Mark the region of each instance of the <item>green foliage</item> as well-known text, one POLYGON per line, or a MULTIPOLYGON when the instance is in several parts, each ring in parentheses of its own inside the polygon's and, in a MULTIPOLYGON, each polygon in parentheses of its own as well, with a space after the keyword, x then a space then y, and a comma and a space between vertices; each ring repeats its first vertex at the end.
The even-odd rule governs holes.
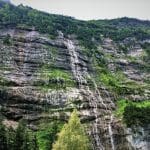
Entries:
POLYGON ((5 150, 44 150, 50 150, 52 149, 52 145, 56 139, 57 138, 57 134, 61 129, 64 123, 59 121, 47 122, 40 123, 39 128, 39 130, 35 132, 32 131, 27 128, 25 122, 21 120, 17 128, 17 129, 10 128, 6 128, 0 121, 0 149, 5 150))
POLYGON ((32 140, 31 145, 32 143, 31 148, 33 150, 39 150, 39 147, 36 134, 34 134, 32 140))
POLYGON ((128 53, 128 49, 126 45, 118 45, 119 49, 120 50, 122 50, 126 55, 128 53))
POLYGON ((33 146, 34 144, 32 140, 29 136, 29 134, 26 127, 25 126, 24 122, 20 122, 19 125, 16 130, 12 128, 6 128, 1 122, 0 125, 0 149, 5 150, 37 150, 39 149, 34 149, 33 146))
POLYGON ((84 45, 86 48, 91 49, 96 48, 97 44, 101 41, 101 36, 103 35, 105 37, 109 37, 116 41, 120 41, 128 37, 135 37, 142 40, 150 37, 150 33, 149 30, 150 23, 147 21, 141 21, 134 19, 127 18, 123 18, 111 20, 103 20, 83 21, 77 20, 71 17, 67 17, 59 15, 50 15, 50 14, 38 11, 29 7, 24 7, 23 5, 19 5, 18 7, 0 2, 0 19, 1 25, 2 27, 7 26, 13 26, 23 29, 32 30, 32 26, 33 27, 40 32, 49 34, 50 37, 55 38, 57 35, 57 31, 60 30, 64 33, 65 37, 66 36, 70 34, 76 34, 78 39, 82 45, 84 45))
POLYGON ((45 82, 41 82, 41 83, 39 82, 34 84, 40 86, 41 88, 48 89, 64 89, 68 87, 74 87, 75 85, 75 80, 73 80, 72 74, 70 72, 62 70, 62 69, 47 68, 43 67, 40 72, 41 76, 44 79, 42 80, 47 80, 46 84, 45 82))
POLYGON ((3 40, 3 44, 10 45, 11 45, 11 38, 9 34, 7 34, 7 35, 3 40))
POLYGON ((55 122, 47 123, 45 122, 41 124, 39 128, 40 128, 39 132, 38 130, 36 134, 37 135, 37 139, 39 147, 40 150, 50 150, 52 149, 52 145, 56 139, 57 138, 57 134, 61 129, 63 125, 63 123, 58 121, 53 121, 55 122))
POLYGON ((131 80, 128 80, 124 74, 119 70, 117 70, 113 72, 109 71, 109 69, 107 65, 107 59, 113 59, 113 56, 111 55, 107 55, 98 50, 94 50, 96 51, 93 51, 93 59, 92 61, 93 67, 95 71, 95 77, 94 77, 97 83, 98 84, 102 84, 108 88, 110 90, 117 96, 121 96, 127 94, 138 92, 142 92, 142 85, 140 85, 137 83, 131 80))
POLYGON ((15 133, 16 134, 14 129, 11 127, 9 128, 7 128, 7 133, 6 131, 7 135, 7 146, 9 149, 10 150, 14 150, 15 148, 15 135, 16 137, 15 133))
POLYGON ((148 45, 147 45, 145 49, 147 53, 149 58, 150 58, 150 44, 148 45))
POLYGON ((117 87, 120 83, 123 78, 124 78, 122 74, 119 72, 118 72, 115 74, 113 74, 109 72, 105 73, 101 73, 100 78, 101 81, 105 84, 113 87, 117 87))
POLYGON ((102 68, 98 68, 97 71, 97 76, 96 78, 97 82, 101 82, 102 83, 109 88, 118 95, 124 94, 125 92, 125 90, 123 86, 122 88, 123 82, 124 80, 125 82, 125 76, 119 71, 118 71, 114 73, 109 72, 107 69, 102 68))
MULTIPOLYGON (((12 67, 11 69, 7 64, 0 64, 0 70, 5 71, 12 71, 12 67)), ((1 78, 1 75, 0 77, 1 78)), ((1 80, 2 79, 0 79, 0 80, 1 80)))
POLYGON ((136 37, 137 40, 141 40, 145 39, 149 37, 149 21, 142 21, 135 19, 125 17, 123 18, 108 20, 99 20, 89 21, 91 22, 98 26, 101 30, 101 34, 102 32, 104 36, 109 37, 116 41, 120 41, 125 39, 127 37, 136 37))
POLYGON ((125 106, 126 108, 129 104, 130 103, 132 102, 127 100, 122 99, 120 100, 118 100, 117 103, 117 109, 115 113, 116 115, 117 116, 122 118, 124 112, 125 106))
POLYGON ((96 69, 96 78, 95 76, 97 83, 101 83, 105 85, 108 88, 117 96, 123 96, 127 94, 140 93, 142 93, 144 89, 148 88, 148 85, 146 84, 140 84, 132 80, 127 79, 125 75, 120 71, 110 72, 105 66, 104 68, 102 67, 97 66, 96 69))
POLYGON ((150 116, 149 118, 150 110, 150 104, 149 102, 149 106, 143 107, 138 107, 137 105, 133 105, 133 104, 126 107, 125 107, 123 115, 123 119, 127 126, 127 127, 136 126, 138 125, 139 127, 139 125, 142 126, 150 124, 150 116))
POLYGON ((86 150, 90 149, 89 141, 87 135, 86 135, 83 127, 80 122, 80 119, 78 117, 77 112, 75 109, 72 114, 67 125, 66 123, 63 128, 59 134, 58 135, 58 139, 53 146, 53 150, 86 150))
POLYGON ((0 150, 7 150, 8 149, 7 144, 7 139, 6 130, 3 124, 2 125, 2 120, 0 120, 0 150))
POLYGON ((0 86, 15 86, 17 84, 15 82, 11 81, 8 80, 0 76, 0 86))
POLYGON ((150 66, 150 60, 149 62, 150 58, 150 43, 146 43, 142 45, 142 47, 145 51, 147 55, 143 57, 143 61, 147 63, 148 65, 147 70, 150 71, 149 64, 150 66))
POLYGON ((53 78, 51 79, 56 78, 60 78, 65 80, 69 80, 71 77, 71 75, 69 73, 62 70, 59 70, 55 69, 47 73, 47 75, 50 79, 53 78))
POLYGON ((122 99, 117 102, 117 109, 115 113, 116 115, 117 116, 123 119, 123 120, 128 127, 139 125, 144 126, 145 124, 149 124, 150 122, 149 114, 150 112, 150 101, 146 100, 148 101, 134 102, 127 100, 122 99))
POLYGON ((16 130, 15 138, 14 149, 16 150, 20 149, 18 150, 26 150, 24 149, 29 150, 30 148, 30 142, 28 133, 25 126, 25 124, 22 120, 22 122, 20 122, 18 128, 16 130))

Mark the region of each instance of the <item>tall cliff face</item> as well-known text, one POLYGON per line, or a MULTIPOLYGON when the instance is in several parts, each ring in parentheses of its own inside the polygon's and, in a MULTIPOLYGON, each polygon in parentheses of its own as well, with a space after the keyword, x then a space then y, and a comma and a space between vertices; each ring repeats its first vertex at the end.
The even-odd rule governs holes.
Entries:
MULTIPOLYGON (((33 26, 20 26, 8 23, 4 25, 1 19, 0 40, 0 100, 1 112, 5 122, 16 121, 16 122, 23 118, 23 119, 27 120, 29 127, 34 130, 37 129, 37 122, 40 120, 44 120, 48 119, 52 121, 56 120, 67 121, 67 120, 73 108, 77 108, 79 111, 81 120, 87 127, 87 132, 90 136, 92 141, 92 146, 94 150, 111 150, 141 149, 146 150, 149 146, 149 129, 147 124, 144 129, 139 127, 138 132, 142 132, 144 138, 138 138, 140 137, 138 133, 134 136, 133 131, 129 129, 127 130, 120 119, 117 118, 114 112, 117 108, 116 104, 117 100, 121 98, 135 101, 150 100, 149 81, 149 52, 146 46, 150 44, 150 37, 147 37, 142 40, 136 39, 136 37, 128 36, 120 41, 115 41, 112 37, 101 35, 100 40, 95 40, 95 37, 91 37, 91 41, 95 44, 96 48, 87 48, 84 44, 85 40, 81 41, 76 34, 67 34, 62 30, 57 30, 55 38, 52 38, 51 34, 41 32, 33 26), (140 145, 136 144, 137 140, 140 145)), ((122 28, 123 24, 121 20, 120 21, 119 27, 122 28)))

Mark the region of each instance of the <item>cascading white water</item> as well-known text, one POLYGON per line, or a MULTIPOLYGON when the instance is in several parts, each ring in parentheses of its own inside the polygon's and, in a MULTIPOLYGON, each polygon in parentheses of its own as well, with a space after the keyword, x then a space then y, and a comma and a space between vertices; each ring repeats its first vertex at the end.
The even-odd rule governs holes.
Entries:
POLYGON ((94 138, 96 142, 96 147, 97 145, 96 149, 99 150, 104 150, 104 146, 103 148, 99 135, 98 128, 98 105, 97 107, 98 102, 96 100, 98 99, 95 99, 95 95, 94 97, 92 90, 91 92, 88 86, 87 89, 87 90, 89 94, 90 105, 93 106, 93 111, 95 115, 95 119, 96 117, 95 122, 93 125, 93 128, 94 138))
POLYGON ((111 123, 112 125, 113 116, 111 115, 110 121, 108 127, 109 134, 111 143, 111 146, 112 150, 115 150, 114 140, 113 135, 112 127, 111 123))
POLYGON ((84 68, 84 72, 80 70, 82 70, 80 66, 79 65, 80 62, 79 61, 75 46, 74 47, 74 43, 71 40, 67 39, 65 43, 69 51, 71 64, 71 68, 74 76, 79 84, 79 88, 83 90, 84 89, 86 93, 87 94, 88 94, 91 107, 93 108, 93 110, 95 117, 95 121, 93 125, 93 135, 96 142, 96 150, 104 150, 104 146, 103 148, 99 135, 98 128, 98 113, 99 115, 98 108, 98 103, 101 103, 106 109, 106 107, 100 95, 99 91, 95 82, 93 82, 95 87, 95 92, 92 92, 87 84, 87 82, 86 77, 88 76, 92 81, 92 79, 88 73, 87 70, 87 68, 84 68))
POLYGON ((71 64, 71 68, 74 76, 78 82, 80 87, 80 89, 83 83, 86 84, 87 82, 85 78, 84 80, 83 74, 82 76, 83 72, 81 72, 81 67, 79 67, 79 61, 78 56, 75 50, 75 47, 72 41, 68 39, 66 41, 66 45, 69 50, 71 64))
POLYGON ((98 96, 98 99, 102 104, 105 108, 107 111, 107 108, 103 101, 103 100, 97 87, 97 85, 94 79, 91 78, 92 81, 94 85, 95 91, 98 96))

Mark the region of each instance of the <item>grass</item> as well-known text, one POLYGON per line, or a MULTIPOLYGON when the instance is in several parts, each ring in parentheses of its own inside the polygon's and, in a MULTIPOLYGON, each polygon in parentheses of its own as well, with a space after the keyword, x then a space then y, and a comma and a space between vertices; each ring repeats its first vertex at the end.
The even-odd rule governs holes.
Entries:
POLYGON ((69 72, 61 70, 55 69, 53 69, 53 70, 46 73, 46 77, 47 76, 50 78, 61 78, 65 80, 70 80, 71 78, 71 74, 69 72))
POLYGON ((38 83, 34 83, 34 85, 38 86, 42 89, 46 90, 51 89, 57 89, 55 90, 62 89, 66 89, 68 87, 75 87, 76 83, 75 84, 75 79, 74 81, 72 75, 69 71, 61 70, 63 69, 51 68, 44 68, 40 70, 40 75, 41 79, 45 82, 41 82, 39 81, 38 83))

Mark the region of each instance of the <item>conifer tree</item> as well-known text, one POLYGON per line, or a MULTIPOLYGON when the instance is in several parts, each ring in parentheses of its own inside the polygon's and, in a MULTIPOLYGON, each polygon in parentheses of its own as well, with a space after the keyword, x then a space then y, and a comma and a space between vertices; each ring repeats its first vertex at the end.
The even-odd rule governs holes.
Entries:
POLYGON ((90 148, 90 146, 88 138, 81 123, 80 124, 80 120, 77 114, 77 110, 74 110, 73 113, 72 113, 70 118, 68 124, 65 124, 62 130, 58 135, 58 139, 54 145, 53 143, 53 150, 89 150, 90 148))

